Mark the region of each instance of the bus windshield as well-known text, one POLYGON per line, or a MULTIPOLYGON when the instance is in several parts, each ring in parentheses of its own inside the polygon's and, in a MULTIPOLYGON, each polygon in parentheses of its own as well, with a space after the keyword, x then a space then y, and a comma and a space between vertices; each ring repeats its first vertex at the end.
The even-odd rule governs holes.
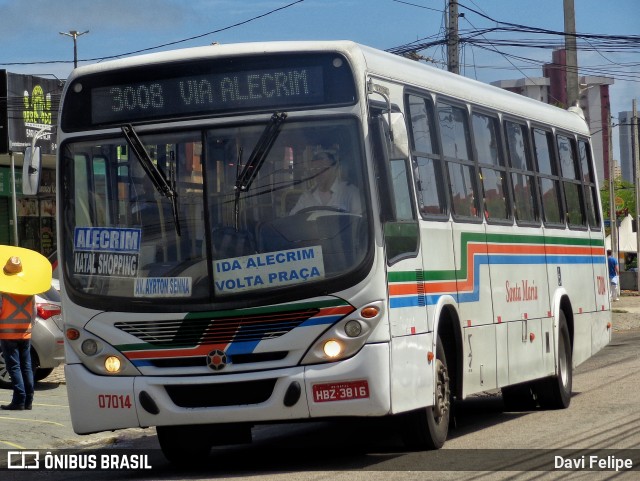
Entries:
POLYGON ((369 244, 364 163, 357 121, 351 117, 316 120, 286 120, 271 134, 267 148, 258 146, 268 123, 245 124, 171 133, 136 132, 144 149, 132 148, 123 135, 95 140, 69 141, 62 146, 62 194, 67 210, 62 219, 68 292, 80 302, 84 294, 157 303, 204 302, 265 294, 302 285, 323 285, 326 292, 328 280, 344 279, 365 261, 369 244), (148 175, 151 160, 154 172, 173 194, 168 197, 148 175), (260 147, 260 162, 251 163, 260 147), (251 177, 249 185, 240 185, 243 178, 251 177))

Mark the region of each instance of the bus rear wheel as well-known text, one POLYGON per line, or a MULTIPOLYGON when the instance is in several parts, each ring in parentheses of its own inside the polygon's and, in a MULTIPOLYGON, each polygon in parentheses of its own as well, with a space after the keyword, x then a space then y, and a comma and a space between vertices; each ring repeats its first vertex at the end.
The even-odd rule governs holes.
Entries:
POLYGON ((556 375, 539 381, 536 387, 539 402, 541 407, 547 409, 565 409, 570 405, 572 388, 572 353, 570 337, 565 315, 560 310, 559 322, 558 357, 557 361, 558 366, 556 375))
POLYGON ((404 442, 407 447, 418 450, 437 449, 441 448, 447 439, 451 410, 451 386, 444 349, 440 337, 438 337, 436 345, 435 388, 435 404, 431 406, 402 415, 402 433, 404 442))

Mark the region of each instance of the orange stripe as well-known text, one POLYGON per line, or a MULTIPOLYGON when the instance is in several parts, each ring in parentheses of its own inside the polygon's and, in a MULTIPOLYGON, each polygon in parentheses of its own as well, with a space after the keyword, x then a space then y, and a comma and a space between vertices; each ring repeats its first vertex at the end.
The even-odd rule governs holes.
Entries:
MULTIPOLYGON (((451 292, 455 291, 462 292, 473 290, 474 272, 473 256, 478 253, 483 254, 519 254, 542 255, 547 254, 580 255, 598 255, 604 252, 602 248, 596 247, 577 247, 569 246, 537 245, 493 244, 469 243, 467 251, 467 278, 456 281, 430 282, 425 282, 425 293, 432 293, 451 292)), ((417 283, 407 283, 405 284, 395 284, 389 285, 389 293, 392 295, 413 295, 418 294, 418 288, 417 283)))

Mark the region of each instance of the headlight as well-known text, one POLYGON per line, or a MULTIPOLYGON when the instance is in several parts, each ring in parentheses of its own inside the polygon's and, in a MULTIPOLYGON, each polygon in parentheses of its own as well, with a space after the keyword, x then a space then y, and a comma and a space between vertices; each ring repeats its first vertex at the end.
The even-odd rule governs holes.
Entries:
POLYGON ((78 328, 67 328, 66 333, 66 343, 78 356, 85 367, 95 374, 104 375, 136 376, 141 374, 138 370, 122 353, 100 338, 89 332, 78 328))
POLYGON ((350 357, 356 354, 364 345, 383 315, 379 303, 375 303, 351 314, 335 324, 320 336, 316 340, 301 361, 302 365, 336 361, 350 357))

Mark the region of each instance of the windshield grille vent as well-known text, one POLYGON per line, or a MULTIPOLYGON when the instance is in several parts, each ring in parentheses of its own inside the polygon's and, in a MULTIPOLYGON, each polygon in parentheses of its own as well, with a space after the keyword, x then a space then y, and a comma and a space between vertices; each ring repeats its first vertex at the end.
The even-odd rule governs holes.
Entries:
POLYGON ((149 344, 174 347, 213 344, 226 344, 232 342, 252 342, 277 338, 287 333, 317 314, 320 310, 315 308, 296 311, 291 311, 240 317, 208 318, 196 319, 190 318, 178 320, 155 321, 116 322, 113 326, 149 344))

